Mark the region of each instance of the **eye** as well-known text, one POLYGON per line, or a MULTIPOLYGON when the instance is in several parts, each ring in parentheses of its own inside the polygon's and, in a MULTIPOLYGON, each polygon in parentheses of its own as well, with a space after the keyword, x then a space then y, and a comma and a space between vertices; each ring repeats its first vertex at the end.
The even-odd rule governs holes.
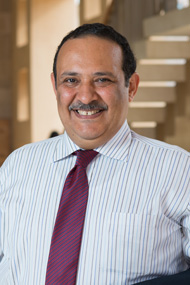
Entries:
POLYGON ((95 84, 101 87, 102 85, 103 87, 111 84, 112 82, 113 81, 109 78, 105 77, 100 77, 102 78, 98 78, 95 80, 95 84))
POLYGON ((97 82, 103 82, 112 81, 108 78, 99 78, 98 77, 97 82))
POLYGON ((73 86, 77 85, 78 81, 76 78, 70 77, 69 78, 65 78, 63 81, 64 84, 68 86, 73 86))
POLYGON ((63 81, 66 82, 71 83, 75 83, 76 81, 76 79, 74 78, 67 78, 63 81))

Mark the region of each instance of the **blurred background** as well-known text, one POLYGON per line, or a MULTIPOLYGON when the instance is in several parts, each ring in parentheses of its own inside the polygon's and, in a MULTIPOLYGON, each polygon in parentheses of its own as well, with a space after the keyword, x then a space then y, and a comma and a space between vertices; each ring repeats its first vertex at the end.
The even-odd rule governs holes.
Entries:
POLYGON ((51 84, 50 77, 55 51, 62 38, 71 30, 84 23, 101 22, 112 26, 126 37, 134 50, 138 66, 137 70, 141 79, 140 86, 134 102, 130 104, 128 122, 133 130, 143 135, 178 145, 190 151, 190 5, 189 0, 49 0, 0 0, 0 166, 12 150, 25 144, 45 139, 57 133, 63 133, 63 127, 58 116, 55 98, 51 84))

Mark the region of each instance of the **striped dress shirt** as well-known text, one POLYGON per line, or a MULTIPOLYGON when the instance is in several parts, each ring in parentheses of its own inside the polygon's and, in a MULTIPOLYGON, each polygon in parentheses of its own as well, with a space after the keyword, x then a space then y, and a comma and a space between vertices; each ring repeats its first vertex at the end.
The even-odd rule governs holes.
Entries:
MULTIPOLYGON (((79 261, 76 285, 120 285, 133 284, 146 280, 183 271, 190 267, 190 153, 178 147, 144 137, 132 132, 126 121, 116 135, 104 145, 96 149, 99 153, 86 169, 89 183, 89 194, 79 261)), ((1 214, 0 243, 0 285, 45 285, 46 270, 52 234, 64 182, 68 173, 75 163, 76 157, 70 154, 78 149, 66 134, 40 142, 27 145, 13 152, 8 158, 0 169, 0 210, 1 214)))

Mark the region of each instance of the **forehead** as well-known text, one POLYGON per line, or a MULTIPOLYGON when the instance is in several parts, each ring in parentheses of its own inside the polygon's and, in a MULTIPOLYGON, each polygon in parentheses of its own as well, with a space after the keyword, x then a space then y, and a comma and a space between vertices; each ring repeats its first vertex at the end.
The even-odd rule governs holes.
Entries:
POLYGON ((104 61, 104 62, 107 60, 112 61, 116 60, 121 62, 123 56, 121 47, 115 42, 111 40, 94 36, 89 35, 87 36, 81 37, 73 39, 70 39, 65 42, 61 48, 58 55, 57 62, 59 64, 60 60, 63 64, 63 59, 64 57, 64 61, 72 60, 79 60, 79 57, 83 59, 84 61, 87 57, 87 59, 91 59, 89 63, 89 64, 94 60, 99 61, 97 60, 104 61))

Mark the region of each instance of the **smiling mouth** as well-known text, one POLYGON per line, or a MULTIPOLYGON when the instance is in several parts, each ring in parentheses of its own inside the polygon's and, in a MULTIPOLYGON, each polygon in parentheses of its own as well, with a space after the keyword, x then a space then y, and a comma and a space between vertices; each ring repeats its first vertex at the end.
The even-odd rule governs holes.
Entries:
POLYGON ((94 119, 100 116, 103 112, 108 110, 108 106, 106 104, 95 102, 97 101, 93 101, 88 104, 83 104, 83 103, 79 101, 75 103, 74 103, 69 106, 69 111, 73 111, 76 115, 79 118, 86 119, 87 117, 90 118, 94 119))
POLYGON ((74 110, 80 115, 87 116, 91 116, 101 112, 104 110, 74 110))

